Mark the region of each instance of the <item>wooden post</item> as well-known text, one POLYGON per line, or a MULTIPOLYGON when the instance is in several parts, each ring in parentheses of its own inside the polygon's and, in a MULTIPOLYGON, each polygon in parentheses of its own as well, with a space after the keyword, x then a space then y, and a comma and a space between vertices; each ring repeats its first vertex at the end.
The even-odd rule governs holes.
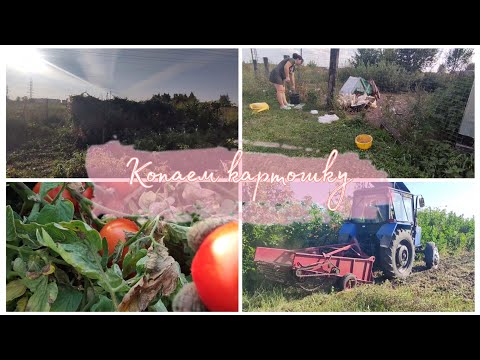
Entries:
POLYGON ((251 56, 254 69, 254 75, 256 78, 257 74, 257 61, 254 56, 253 49, 252 47, 251 49, 251 56))
POLYGON ((336 76, 339 60, 339 49, 331 49, 330 52, 330 58, 329 73, 328 84, 327 101, 327 105, 329 108, 333 108, 334 102, 334 94, 335 88, 336 76))
POLYGON ((269 76, 269 68, 268 57, 263 57, 263 59, 265 70, 265 74, 268 79, 269 76))

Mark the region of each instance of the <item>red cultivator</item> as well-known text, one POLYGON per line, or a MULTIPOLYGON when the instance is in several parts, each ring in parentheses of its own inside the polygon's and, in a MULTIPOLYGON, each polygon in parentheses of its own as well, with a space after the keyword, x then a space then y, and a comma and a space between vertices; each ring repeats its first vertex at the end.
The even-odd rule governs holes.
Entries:
POLYGON ((258 268, 268 279, 286 284, 297 285, 308 291, 314 291, 321 287, 336 285, 341 290, 355 287, 359 283, 373 283, 373 277, 372 270, 375 256, 367 257, 360 249, 357 242, 333 245, 295 250, 289 250, 260 247, 256 249, 255 260, 258 268))

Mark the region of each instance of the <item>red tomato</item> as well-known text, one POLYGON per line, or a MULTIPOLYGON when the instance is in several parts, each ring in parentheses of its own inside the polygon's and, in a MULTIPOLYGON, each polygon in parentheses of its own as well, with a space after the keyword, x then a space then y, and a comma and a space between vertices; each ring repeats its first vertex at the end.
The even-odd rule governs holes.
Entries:
POLYGON ((191 269, 193 280, 197 288, 199 296, 207 308, 211 311, 238 311, 238 222, 231 222, 217 228, 205 238, 194 258, 192 264, 191 269))
POLYGON ((81 194, 86 198, 91 200, 93 198, 94 190, 93 192, 93 187, 89 187, 81 194))
MULTIPOLYGON (((48 202, 49 203, 51 203, 58 193, 61 190, 62 186, 59 186, 55 188, 51 190, 50 190, 44 198, 44 200, 48 202)), ((62 194, 63 198, 72 202, 76 208, 77 202, 71 195, 69 191, 65 189, 62 194)), ((34 186, 33 191, 38 194, 40 191, 41 183, 38 183, 34 186)))
MULTIPOLYGON (((113 255, 115 247, 119 241, 125 242, 126 240, 125 231, 130 232, 136 233, 139 229, 135 222, 124 218, 121 218, 111 221, 104 226, 100 232, 101 239, 106 238, 108 245, 108 255, 113 255)), ((121 261, 123 259, 128 251, 128 247, 125 247, 122 254, 121 261)), ((100 254, 103 255, 103 251, 100 251, 100 254)))

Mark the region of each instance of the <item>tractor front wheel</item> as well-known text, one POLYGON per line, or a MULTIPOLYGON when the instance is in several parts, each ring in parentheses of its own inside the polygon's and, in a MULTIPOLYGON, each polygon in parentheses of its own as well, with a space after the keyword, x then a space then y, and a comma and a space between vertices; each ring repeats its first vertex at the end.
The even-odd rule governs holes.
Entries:
POLYGON ((429 269, 437 269, 439 264, 440 258, 438 250, 434 242, 428 242, 426 245, 424 253, 425 257, 426 267, 429 269))
POLYGON ((388 278, 406 279, 409 276, 412 270, 415 256, 415 247, 410 232, 400 229, 395 233, 394 237, 390 242, 389 247, 380 247, 380 259, 384 274, 388 278))

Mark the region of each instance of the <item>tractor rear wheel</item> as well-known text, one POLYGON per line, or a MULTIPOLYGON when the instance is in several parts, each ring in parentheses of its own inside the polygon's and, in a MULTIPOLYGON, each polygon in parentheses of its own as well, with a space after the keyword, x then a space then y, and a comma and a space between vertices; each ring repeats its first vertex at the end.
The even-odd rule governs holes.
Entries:
POLYGON ((404 279, 409 276, 412 270, 415 256, 415 247, 410 232, 400 229, 395 234, 393 240, 390 241, 389 247, 380 247, 380 256, 381 264, 385 277, 390 278, 404 279))
POLYGON ((426 267, 429 269, 437 269, 439 264, 440 258, 438 250, 434 242, 428 242, 426 245, 424 253, 425 257, 426 267))
POLYGON ((357 284, 357 280, 354 274, 350 273, 348 273, 338 280, 338 288, 340 291, 345 290, 349 290, 354 288, 357 284))

